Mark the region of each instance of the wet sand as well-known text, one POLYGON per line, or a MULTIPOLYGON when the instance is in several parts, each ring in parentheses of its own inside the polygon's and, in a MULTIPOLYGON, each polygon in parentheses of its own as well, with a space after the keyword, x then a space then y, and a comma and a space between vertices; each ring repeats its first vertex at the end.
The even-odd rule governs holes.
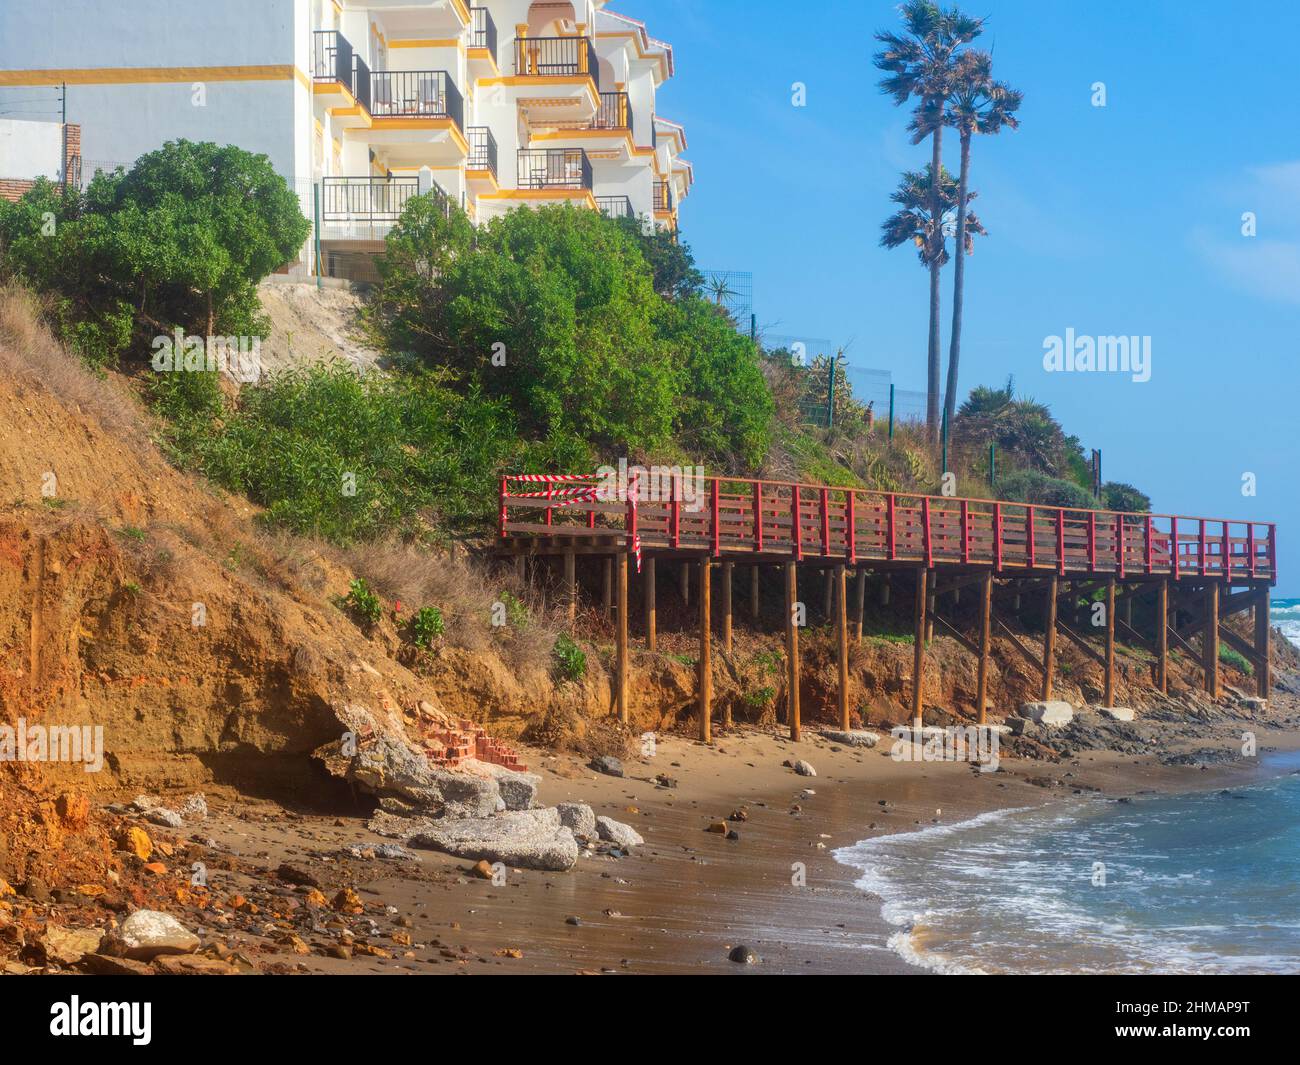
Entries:
MULTIPOLYGON (((831 852, 867 837, 959 821, 989 810, 1038 806, 1095 790, 1110 797, 1242 785, 1261 776, 1257 760, 1208 769, 1160 765, 1155 758, 1086 751, 1060 764, 1004 757, 998 773, 981 773, 967 763, 899 762, 890 757, 888 737, 875 750, 840 748, 813 733, 796 745, 771 734, 748 730, 720 737, 712 749, 680 737, 661 738, 653 758, 625 760, 625 778, 598 775, 575 756, 527 751, 527 761, 543 778, 538 800, 546 804, 575 799, 636 828, 647 842, 628 857, 585 856, 567 873, 510 870, 503 886, 471 876, 464 860, 421 849, 419 865, 381 861, 331 863, 320 858, 351 842, 385 842, 365 829, 364 818, 285 814, 272 806, 212 797, 215 813, 201 833, 272 869, 283 859, 318 870, 326 882, 352 882, 379 921, 408 920, 412 946, 391 959, 283 955, 279 960, 301 971, 399 973, 700 973, 921 973, 886 946, 895 928, 881 919, 878 901, 854 887, 855 872, 832 859, 831 852), (733 842, 706 829, 743 806, 748 814, 733 842), (729 949, 741 943, 755 950, 762 962, 750 967, 728 961, 729 949), (780 763, 802 757, 816 767, 817 777, 800 777, 780 763), (657 787, 652 778, 661 772, 679 780, 676 788, 657 787)), ((1296 748, 1300 736, 1260 732, 1261 747, 1296 748)), ((217 894, 255 885, 234 874, 217 894)), ((1227 735, 1200 745, 1229 744, 1227 735)), ((264 943, 259 957, 276 961, 264 943)))

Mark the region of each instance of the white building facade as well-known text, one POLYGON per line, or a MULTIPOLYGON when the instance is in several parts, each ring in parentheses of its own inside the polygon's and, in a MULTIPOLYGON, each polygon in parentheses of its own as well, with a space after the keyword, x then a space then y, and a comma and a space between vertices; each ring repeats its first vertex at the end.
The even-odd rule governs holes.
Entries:
POLYGON ((604 0, 372 0, 47 0, 0 4, 0 89, 65 85, 68 122, 80 125, 83 173, 130 163, 169 140, 211 141, 265 154, 296 191, 308 216, 319 219, 320 258, 306 250, 304 268, 362 278, 372 269, 370 259, 411 195, 436 187, 478 223, 521 205, 566 202, 672 229, 693 181, 683 129, 657 113, 657 92, 674 73, 673 52, 636 21, 606 10, 604 0))

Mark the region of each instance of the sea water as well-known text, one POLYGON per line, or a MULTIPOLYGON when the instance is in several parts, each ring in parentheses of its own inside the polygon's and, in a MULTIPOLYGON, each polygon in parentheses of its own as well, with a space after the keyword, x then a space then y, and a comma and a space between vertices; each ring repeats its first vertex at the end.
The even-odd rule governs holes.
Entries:
POLYGON ((1027 810, 999 811, 954 824, 870 839, 836 851, 835 859, 859 872, 858 887, 880 898, 884 917, 896 927, 888 945, 908 960, 937 971, 1003 973, 1259 973, 1300 972, 1300 754, 1265 756, 1259 783, 1180 796, 1138 797, 1127 803, 1097 798, 1027 810))
POLYGON ((1272 600, 1270 610, 1270 615, 1273 626, 1277 628, 1296 646, 1300 648, 1300 599, 1288 598, 1272 600))

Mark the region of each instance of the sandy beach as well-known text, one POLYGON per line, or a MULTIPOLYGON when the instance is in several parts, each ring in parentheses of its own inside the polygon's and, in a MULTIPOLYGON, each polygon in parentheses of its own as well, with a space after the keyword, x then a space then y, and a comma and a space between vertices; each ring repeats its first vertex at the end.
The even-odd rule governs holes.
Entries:
MULTIPOLYGON (((468 861, 421 849, 416 863, 339 856, 348 843, 383 843, 355 812, 330 816, 209 792, 212 816, 192 838, 208 838, 238 871, 214 872, 210 884, 216 921, 200 934, 219 939, 270 971, 410 973, 689 973, 921 973, 887 945, 894 928, 881 918, 879 902, 854 886, 855 872, 833 860, 832 851, 868 837, 963 821, 986 811, 1025 808, 1092 795, 1116 799, 1140 794, 1231 787, 1259 780, 1265 772, 1256 758, 1215 766, 1161 764, 1159 758, 1087 750, 1059 762, 1003 757, 999 772, 980 772, 970 764, 898 761, 890 756, 888 738, 871 750, 844 748, 811 732, 797 745, 771 734, 745 729, 721 736, 711 748, 680 737, 660 737, 652 758, 626 760, 623 779, 599 774, 574 755, 527 751, 528 760, 543 778, 538 800, 548 804, 574 799, 633 826, 647 841, 626 857, 584 856, 570 873, 510 870, 501 886, 474 876, 468 861), (296 922, 249 919, 222 901, 287 896, 292 890, 272 877, 283 861, 311 872, 326 895, 351 884, 364 904, 370 933, 357 941, 378 948, 377 953, 343 960, 318 953, 330 940, 298 928, 311 953, 285 951, 276 941, 296 922), (755 966, 738 965, 727 958, 737 944, 751 948, 762 959, 755 966), (746 819, 729 823, 738 840, 708 831, 709 826, 738 812, 746 819), (817 777, 798 777, 783 761, 804 758, 816 768, 817 777), (677 779, 675 788, 655 784, 658 773, 677 779)), ((1300 747, 1300 733, 1287 729, 1258 730, 1260 751, 1300 747)), ((1220 723, 1196 747, 1231 746, 1241 729, 1220 723)))

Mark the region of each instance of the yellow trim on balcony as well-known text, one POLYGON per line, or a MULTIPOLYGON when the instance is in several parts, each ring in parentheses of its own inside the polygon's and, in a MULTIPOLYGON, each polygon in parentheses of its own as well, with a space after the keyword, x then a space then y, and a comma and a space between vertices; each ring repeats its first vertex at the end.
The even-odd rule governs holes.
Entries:
MULTIPOLYGON (((480 47, 470 47, 467 51, 467 58, 472 61, 482 61, 489 62, 499 78, 500 70, 495 57, 489 49, 480 47)), ((486 79, 477 79, 481 81, 486 79)))
POLYGON ((430 39, 413 38, 409 39, 392 40, 388 44, 389 49, 424 48, 447 48, 454 47, 460 50, 464 49, 463 41, 458 38, 430 39))
MULTIPOLYGON (((497 178, 490 169, 466 169, 465 174, 467 181, 483 181, 490 182, 494 190, 499 191, 499 184, 497 178)), ((481 195, 489 195, 485 193, 481 195)))
POLYGON ((463 22, 467 26, 470 24, 472 17, 469 10, 469 6, 462 0, 452 0, 452 6, 456 8, 463 22))
POLYGON ((312 83, 307 74, 291 64, 250 66, 210 66, 30 69, 0 71, 0 86, 54 86, 64 83, 77 85, 178 83, 185 82, 275 81, 296 79, 306 85, 312 83))
POLYGON ((554 189, 506 189, 491 193, 482 193, 476 198, 484 200, 547 200, 584 198, 591 209, 598 210, 598 206, 593 192, 589 190, 553 188, 554 189))
POLYGON ((369 128, 376 131, 385 130, 444 130, 450 132, 462 152, 468 156, 469 144, 453 118, 432 118, 412 116, 383 116, 372 118, 369 128))
POLYGON ((672 77, 666 54, 661 53, 657 55, 646 52, 642 49, 641 42, 638 34, 634 31, 628 31, 610 31, 598 32, 594 35, 596 39, 615 39, 626 38, 631 39, 636 46, 637 58, 641 60, 655 60, 662 69, 664 81, 672 77))

